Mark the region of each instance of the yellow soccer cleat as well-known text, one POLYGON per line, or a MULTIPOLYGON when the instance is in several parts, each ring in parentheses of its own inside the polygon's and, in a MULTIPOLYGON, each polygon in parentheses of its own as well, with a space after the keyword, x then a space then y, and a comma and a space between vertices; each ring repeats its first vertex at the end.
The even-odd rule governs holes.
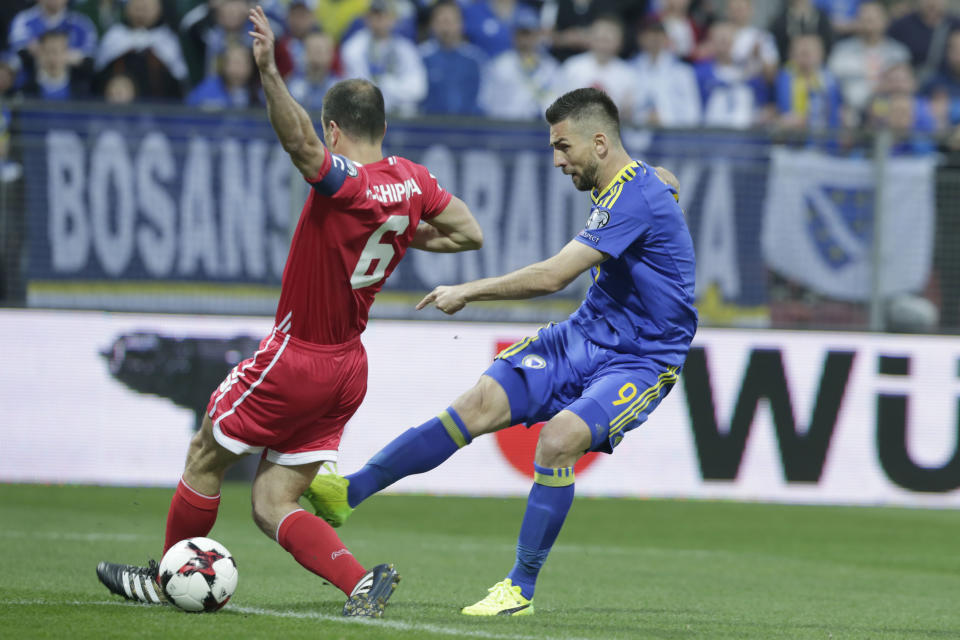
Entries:
POLYGON ((333 527, 340 527, 347 519, 353 511, 347 500, 347 488, 350 482, 346 478, 334 473, 321 473, 315 477, 303 495, 309 502, 318 516, 327 522, 333 527))
POLYGON ((533 599, 529 600, 522 596, 520 585, 513 585, 511 579, 507 578, 488 589, 489 593, 485 598, 473 605, 465 607, 460 612, 466 615, 481 616, 496 616, 529 615, 534 614, 533 599))

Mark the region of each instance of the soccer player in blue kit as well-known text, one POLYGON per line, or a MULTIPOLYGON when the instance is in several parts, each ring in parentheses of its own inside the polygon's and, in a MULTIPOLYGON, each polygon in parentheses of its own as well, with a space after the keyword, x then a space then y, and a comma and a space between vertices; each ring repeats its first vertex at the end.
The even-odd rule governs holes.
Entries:
POLYGON ((501 352, 476 385, 436 417, 403 433, 368 461, 361 470, 345 477, 333 474, 318 475, 305 494, 321 517, 338 527, 361 501, 405 476, 430 471, 476 437, 522 422, 529 425, 546 420, 536 448, 533 483, 519 535, 515 564, 505 578, 492 587, 486 597, 461 611, 469 615, 532 615, 535 581, 570 509, 574 493, 574 463, 588 451, 613 452, 626 433, 643 423, 676 382, 697 326, 694 293, 695 260, 691 237, 677 201, 677 186, 672 174, 629 157, 620 140, 618 108, 603 91, 584 87, 560 96, 546 111, 555 163, 581 191, 591 191, 592 208, 584 230, 554 256, 507 274, 453 286, 438 286, 417 305, 418 310, 431 304, 451 315, 471 301, 521 299, 557 292, 589 268, 594 279, 581 306, 566 320, 546 327, 501 352))

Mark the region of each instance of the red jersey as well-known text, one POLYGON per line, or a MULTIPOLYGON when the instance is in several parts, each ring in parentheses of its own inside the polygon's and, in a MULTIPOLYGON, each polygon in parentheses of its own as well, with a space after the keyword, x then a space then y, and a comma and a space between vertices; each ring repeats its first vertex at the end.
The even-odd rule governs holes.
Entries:
POLYGON ((285 266, 279 303, 275 321, 278 329, 299 339, 318 344, 339 344, 353 339, 365 329, 370 307, 376 294, 404 255, 421 220, 428 220, 446 208, 452 197, 423 166, 397 156, 391 156, 372 164, 360 165, 327 150, 317 177, 306 181, 313 186, 302 211, 285 266))

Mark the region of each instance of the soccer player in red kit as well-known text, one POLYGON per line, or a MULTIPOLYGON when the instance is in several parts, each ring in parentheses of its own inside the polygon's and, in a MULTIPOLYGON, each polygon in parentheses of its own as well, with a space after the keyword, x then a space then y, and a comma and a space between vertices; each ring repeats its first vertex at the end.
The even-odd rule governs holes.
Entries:
MULTIPOLYGON (((348 596, 343 615, 379 617, 399 578, 393 564, 381 564, 368 571, 349 552, 329 524, 299 507, 298 500, 324 462, 335 461, 344 425, 360 405, 367 387, 367 358, 360 340, 374 297, 409 247, 438 252, 452 252, 480 248, 481 230, 465 203, 443 190, 426 168, 397 156, 383 157, 381 148, 386 126, 382 93, 373 83, 358 79, 342 81, 331 88, 324 98, 321 118, 328 149, 321 142, 307 113, 289 94, 274 62, 274 35, 260 6, 251 10, 253 53, 261 74, 269 118, 284 149, 312 188, 295 231, 283 276, 275 327, 253 356, 237 365, 211 396, 202 426, 190 443, 185 468, 168 513, 164 552, 181 539, 207 535, 215 522, 224 471, 235 461, 250 453, 263 454, 252 487, 253 518, 260 529, 287 550, 303 566, 341 589, 348 596)), ((102 562, 96 567, 99 580, 115 594, 140 602, 163 603, 155 561, 146 567, 102 562)))

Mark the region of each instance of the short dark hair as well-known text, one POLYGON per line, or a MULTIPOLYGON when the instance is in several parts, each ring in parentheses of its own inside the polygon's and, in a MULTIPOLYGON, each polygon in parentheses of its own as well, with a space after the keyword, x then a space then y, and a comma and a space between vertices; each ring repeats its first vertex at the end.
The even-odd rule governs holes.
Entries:
POLYGON ((580 88, 561 95, 546 109, 545 116, 547 121, 551 126, 568 119, 581 121, 588 118, 599 118, 619 139, 620 133, 618 108, 611 98, 603 91, 595 88, 580 88))
POLYGON ((376 85, 365 79, 355 78, 337 82, 325 94, 322 107, 322 120, 325 129, 333 120, 349 137, 375 143, 382 139, 386 120, 383 94, 376 85))

